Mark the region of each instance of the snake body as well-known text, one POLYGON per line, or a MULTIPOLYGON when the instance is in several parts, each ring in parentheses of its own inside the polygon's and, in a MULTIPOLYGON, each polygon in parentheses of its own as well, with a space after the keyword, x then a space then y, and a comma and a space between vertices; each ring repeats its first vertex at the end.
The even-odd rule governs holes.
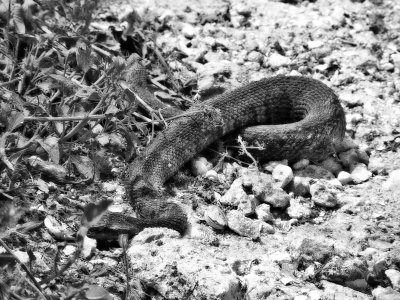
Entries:
POLYGON ((251 83, 195 105, 174 121, 153 140, 140 156, 135 159, 128 169, 129 178, 127 187, 130 199, 144 219, 130 219, 127 226, 132 232, 150 226, 165 226, 183 232, 187 226, 186 215, 177 204, 163 204, 162 200, 152 200, 162 188, 164 182, 179 170, 182 166, 210 144, 228 133, 239 131, 248 144, 262 146, 250 152, 266 160, 287 159, 292 162, 302 158, 320 159, 332 153, 333 144, 343 138, 345 129, 345 115, 338 98, 332 90, 321 82, 307 77, 289 76, 276 76, 251 83))

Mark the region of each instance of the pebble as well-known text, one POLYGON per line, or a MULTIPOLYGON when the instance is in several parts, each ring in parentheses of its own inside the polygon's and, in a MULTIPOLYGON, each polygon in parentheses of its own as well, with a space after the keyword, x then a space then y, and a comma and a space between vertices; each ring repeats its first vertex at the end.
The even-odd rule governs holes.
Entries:
POLYGON ((400 300, 400 293, 396 291, 389 287, 385 288, 379 286, 373 290, 372 291, 372 295, 373 295, 375 300, 400 300))
POLYGON ((271 212, 270 211, 270 205, 263 203, 256 207, 255 211, 258 219, 265 222, 268 222, 273 220, 273 216, 271 212))
POLYGON ((225 214, 222 209, 218 206, 214 205, 209 205, 206 209, 204 213, 204 218, 207 224, 213 228, 219 230, 220 230, 224 229, 227 225, 227 219, 225 214))
POLYGON ((343 168, 338 159, 334 157, 328 157, 328 158, 321 162, 321 166, 335 175, 338 175, 343 169, 343 168))
POLYGON ((291 166, 295 170, 299 170, 303 169, 309 165, 310 161, 307 159, 302 159, 300 160, 291 166))
POLYGON ((293 199, 290 200, 290 205, 286 210, 288 214, 291 218, 300 219, 306 219, 310 217, 312 213, 312 211, 310 205, 304 202, 304 199, 299 198, 293 199))
POLYGON ((288 65, 291 63, 291 59, 280 54, 276 53, 272 53, 268 59, 266 59, 266 65, 268 65, 273 68, 280 68, 288 65))
POLYGON ((306 177, 294 176, 294 177, 290 185, 290 189, 289 190, 294 193, 295 196, 304 196, 310 193, 310 179, 306 177))
POLYGON ((235 180, 234 181, 231 186, 228 190, 219 200, 220 204, 227 205, 236 207, 242 202, 246 202, 249 196, 243 189, 242 183, 242 179, 240 178, 239 178, 235 180))
POLYGON ((187 23, 183 23, 182 26, 182 32, 185 37, 189 39, 192 39, 196 34, 196 28, 192 25, 187 23))
POLYGON ((250 52, 249 52, 247 56, 247 60, 251 62, 256 62, 258 63, 262 61, 264 57, 264 55, 257 51, 252 51, 250 52))
POLYGON ((242 236, 249 237, 253 239, 258 239, 260 236, 261 232, 261 228, 260 224, 253 220, 244 216, 242 213, 236 210, 231 210, 227 213, 227 217, 228 227, 232 230, 238 234, 242 236))
POLYGON ((209 179, 214 181, 218 181, 218 175, 216 171, 214 170, 210 170, 205 173, 205 177, 209 179))
POLYGON ((281 164, 279 164, 273 169, 272 176, 275 181, 279 183, 279 187, 282 188, 283 188, 289 184, 292 181, 293 177, 293 172, 291 168, 289 166, 281 164))
POLYGON ((194 176, 200 176, 205 174, 212 169, 212 164, 204 157, 197 157, 191 160, 191 171, 194 176))
POLYGON ((372 177, 372 172, 371 172, 368 170, 366 165, 362 163, 358 163, 354 168, 352 172, 351 171, 351 176, 353 180, 354 183, 358 184, 364 182, 368 180, 372 177))
POLYGON ((345 171, 341 171, 337 176, 337 178, 343 186, 344 185, 345 185, 353 181, 353 179, 350 173, 349 173, 345 171))
POLYGON ((396 291, 400 291, 400 272, 397 270, 393 269, 389 269, 385 271, 385 274, 389 279, 394 290, 395 289, 396 291))
POLYGON ((271 173, 273 172, 274 168, 278 165, 288 165, 288 161, 286 158, 285 160, 279 161, 270 161, 262 165, 263 170, 268 172, 271 173))
POLYGON ((390 171, 389 177, 386 182, 383 183, 383 189, 393 191, 400 190, 400 169, 398 169, 391 172, 390 171))
POLYGON ((333 185, 326 181, 325 181, 320 180, 310 186, 310 193, 312 197, 312 201, 316 204, 320 206, 331 208, 336 206, 338 203, 337 195, 337 191, 334 187, 333 185))
POLYGON ((255 212, 255 210, 259 203, 259 200, 254 197, 256 196, 252 195, 247 195, 247 197, 241 199, 240 203, 238 205, 237 210, 241 212, 246 216, 250 216, 254 214, 255 212))
POLYGON ((350 170, 352 170, 357 163, 359 162, 358 157, 358 155, 356 149, 353 148, 339 154, 339 156, 340 160, 345 167, 350 170))

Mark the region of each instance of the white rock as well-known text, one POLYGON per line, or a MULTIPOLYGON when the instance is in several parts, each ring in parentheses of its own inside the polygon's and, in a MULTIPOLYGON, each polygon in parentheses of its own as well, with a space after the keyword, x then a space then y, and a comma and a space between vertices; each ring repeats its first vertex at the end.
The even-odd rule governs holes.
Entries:
POLYGON ((342 183, 340 184, 345 185, 353 181, 353 179, 350 173, 349 173, 345 171, 341 171, 337 176, 337 179, 342 183))
POLYGON ((182 26, 182 32, 185 37, 189 39, 192 39, 196 34, 196 28, 192 25, 187 23, 183 23, 182 26))
POLYGON ((264 164, 263 165, 262 167, 264 171, 266 171, 270 173, 272 173, 274 169, 277 165, 288 165, 288 160, 284 159, 286 160, 278 161, 270 161, 264 164))
POLYGON ((391 172, 390 172, 388 180, 385 183, 384 181, 383 188, 386 190, 391 190, 393 191, 400 190, 400 169, 398 169, 391 172))
POLYGON ((362 163, 358 163, 354 168, 352 172, 351 171, 351 176, 355 184, 356 183, 361 183, 366 181, 370 179, 373 173, 368 170, 366 165, 362 163))
POLYGON ((214 181, 218 181, 218 175, 216 171, 214 170, 210 170, 206 172, 205 177, 209 179, 214 181))
POLYGON ((319 48, 323 46, 324 44, 325 43, 321 40, 317 40, 313 41, 309 41, 307 44, 308 48, 311 49, 319 48))
POLYGON ((255 211, 258 219, 263 221, 266 222, 271 221, 273 220, 273 216, 271 212, 270 211, 270 205, 264 203, 256 207, 255 211))
POLYGON ((397 270, 393 269, 389 269, 385 271, 385 274, 389 279, 391 283, 393 288, 398 291, 400 291, 400 272, 397 270))
POLYGON ((239 235, 249 237, 253 239, 256 239, 260 237, 262 227, 257 221, 253 221, 252 219, 245 217, 242 213, 235 210, 230 210, 227 214, 228 227, 239 235))
POLYGON ((287 209, 287 211, 288 215, 292 218, 299 219, 305 219, 310 217, 312 212, 309 204, 301 202, 301 196, 300 198, 292 199, 290 201, 290 205, 287 209))
POLYGON ((275 181, 279 183, 279 187, 283 188, 290 183, 290 182, 293 178, 293 173, 292 169, 289 166, 280 164, 273 169, 272 175, 275 181))
POLYGON ((191 162, 191 170, 193 175, 196 176, 203 175, 207 173, 212 168, 212 164, 204 157, 195 157, 191 162))
POLYGON ((289 65, 291 63, 291 59, 280 54, 273 52, 275 53, 272 53, 267 61, 270 67, 271 66, 273 68, 278 68, 289 65))

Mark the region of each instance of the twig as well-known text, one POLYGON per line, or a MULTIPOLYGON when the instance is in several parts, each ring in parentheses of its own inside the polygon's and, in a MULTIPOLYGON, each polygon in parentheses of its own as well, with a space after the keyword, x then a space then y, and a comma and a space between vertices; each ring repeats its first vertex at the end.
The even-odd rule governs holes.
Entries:
POLYGON ((154 114, 155 110, 148 105, 138 94, 130 89, 124 82, 120 82, 119 84, 124 91, 127 96, 136 98, 136 99, 150 114, 150 115, 154 114))
POLYGON ((17 262, 18 262, 27 274, 28 276, 34 284, 40 293, 45 299, 49 299, 45 294, 38 282, 36 280, 32 273, 29 270, 24 263, 22 263, 19 259, 13 252, 5 243, 1 238, 0 240, 0 244, 5 248, 8 253, 12 255, 17 262))
POLYGON ((13 79, 7 82, 1 83, 0 82, 0 87, 6 86, 10 84, 12 84, 20 80, 21 78, 19 77, 14 79, 13 79))
POLYGON ((242 153, 247 155, 253 162, 254 166, 257 166, 257 161, 255 159, 248 151, 245 144, 240 135, 239 134, 237 141, 238 139, 239 145, 240 143, 242 153))
POLYGON ((24 121, 51 121, 55 122, 72 121, 76 121, 89 120, 87 121, 93 120, 97 120, 102 119, 108 117, 104 114, 100 115, 91 115, 83 116, 63 117, 26 117, 25 116, 24 121))

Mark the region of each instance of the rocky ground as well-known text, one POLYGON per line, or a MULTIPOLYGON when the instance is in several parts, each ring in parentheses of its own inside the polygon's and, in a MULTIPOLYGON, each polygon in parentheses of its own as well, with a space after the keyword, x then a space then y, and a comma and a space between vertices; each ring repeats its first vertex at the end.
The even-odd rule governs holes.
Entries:
MULTIPOLYGON (((168 199, 181 204, 189 214, 190 230, 182 238, 177 232, 163 228, 147 229, 135 236, 129 245, 130 275, 142 283, 142 290, 137 293, 138 299, 292 299, 296 300, 361 299, 393 300, 400 299, 400 87, 400 4, 395 0, 336 0, 298 1, 232 0, 227 1, 165 0, 139 0, 135 1, 106 1, 92 26, 102 28, 118 18, 128 26, 140 16, 142 22, 154 22, 158 29, 152 36, 172 72, 168 75, 182 82, 186 101, 198 101, 248 82, 279 74, 308 76, 322 81, 338 94, 346 113, 347 124, 345 141, 336 147, 337 155, 318 163, 304 160, 288 165, 287 160, 248 167, 246 155, 236 156, 233 148, 216 147, 201 154, 186 167, 191 171, 178 174, 169 184, 175 195, 168 199), (134 9, 138 15, 127 14, 134 9)), ((73 283, 73 277, 103 286, 118 300, 124 289, 120 248, 91 248, 64 276, 73 283)), ((123 199, 124 191, 120 180, 101 183, 101 193, 114 200, 111 211, 132 211, 123 199)), ((57 205, 89 200, 91 188, 69 191, 68 197, 60 197, 57 205)), ((159 96, 176 104, 180 98, 156 89, 159 96)), ((64 256, 73 253, 74 245, 63 249, 64 256)), ((49 268, 39 258, 35 263, 44 270, 49 268)), ((63 221, 70 226, 77 219, 65 217, 63 221)), ((52 239, 46 234, 41 234, 47 243, 52 239)), ((158 75, 149 70, 152 78, 158 75)))
POLYGON ((208 167, 202 158, 193 163, 210 189, 194 194, 178 188, 175 200, 186 206, 191 220, 191 231, 181 239, 175 232, 163 229, 146 230, 133 239, 129 252, 134 272, 154 293, 156 299, 400 299, 399 188, 400 172, 399 145, 400 121, 399 74, 400 70, 399 5, 396 1, 305 1, 295 5, 278 1, 141 1, 134 8, 142 15, 150 12, 168 23, 170 28, 157 37, 157 45, 166 52, 180 51, 185 57, 181 63, 171 62, 170 66, 178 77, 197 78, 199 96, 204 96, 222 88, 231 88, 250 81, 277 74, 310 76, 324 82, 338 94, 346 111, 347 137, 344 148, 338 150, 338 157, 332 157, 319 164, 303 161, 291 166, 284 162, 271 163, 261 166, 261 172, 241 167, 232 161, 208 167))

